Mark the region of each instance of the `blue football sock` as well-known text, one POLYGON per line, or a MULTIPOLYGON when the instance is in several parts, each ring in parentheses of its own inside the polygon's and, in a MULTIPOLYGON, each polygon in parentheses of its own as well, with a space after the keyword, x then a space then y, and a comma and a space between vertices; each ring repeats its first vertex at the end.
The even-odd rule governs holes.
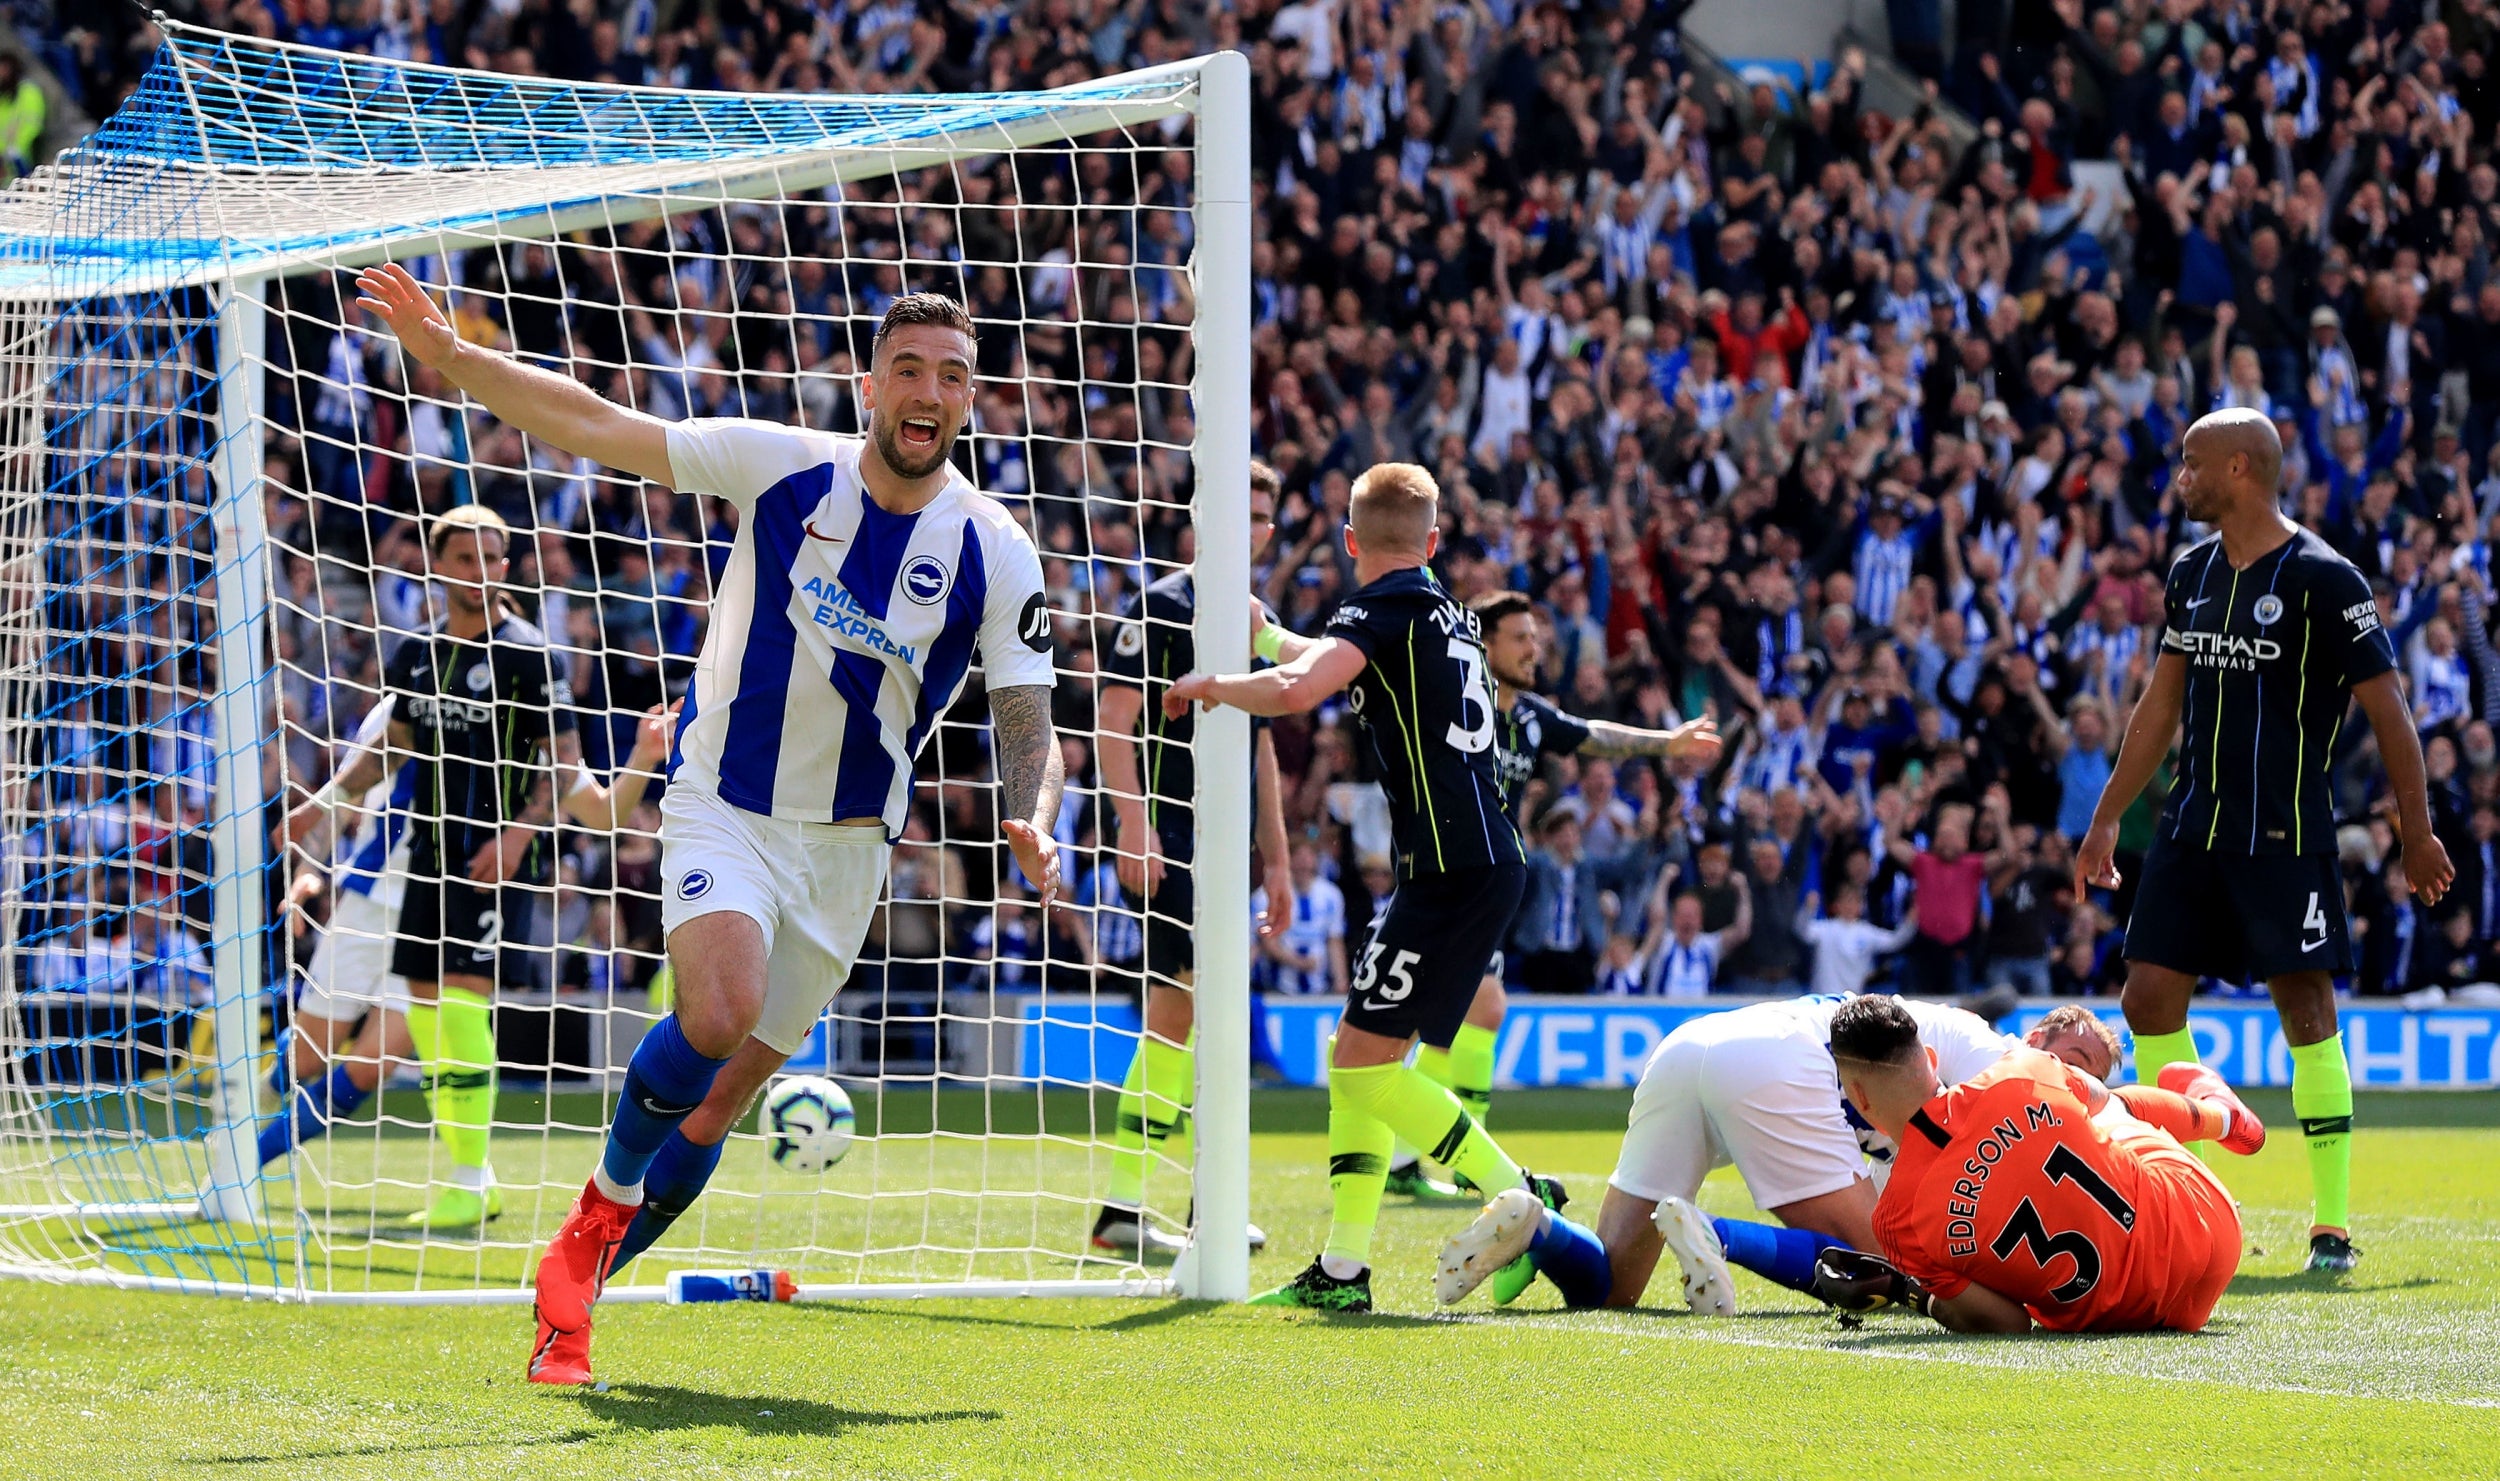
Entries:
POLYGON ((282 1027, 277 1032, 271 1070, 266 1081, 273 1094, 285 1095, 289 1071, 292 1027, 282 1027))
POLYGON ((1787 1288, 1810 1294, 1814 1292, 1814 1270, 1820 1252, 1826 1247, 1847 1247, 1843 1241, 1815 1231, 1721 1218, 1711 1220, 1729 1262, 1787 1288))
POLYGON ((611 1274, 659 1239, 702 1191, 722 1156, 723 1143, 706 1145, 691 1142, 680 1133, 672 1133, 652 1159, 645 1175, 645 1196, 618 1247, 609 1269, 611 1274))
POLYGON ((702 1102, 724 1060, 704 1056, 688 1043, 673 1013, 647 1033, 633 1053, 603 1155, 602 1166, 608 1179, 623 1189, 641 1183, 655 1154, 678 1124, 702 1102))
POLYGON ((1530 1241, 1529 1254, 1538 1271, 1547 1277, 1561 1292, 1568 1307, 1578 1309, 1602 1306, 1612 1287, 1611 1263, 1603 1244, 1590 1231, 1557 1214, 1549 1213, 1540 1232, 1530 1241))
POLYGON ((262 1128, 258 1138, 259 1161, 264 1167, 293 1148, 325 1135, 331 1121, 351 1115, 364 1101, 368 1093, 353 1081, 345 1065, 337 1065, 323 1078, 297 1086, 289 1115, 273 1119, 262 1128))

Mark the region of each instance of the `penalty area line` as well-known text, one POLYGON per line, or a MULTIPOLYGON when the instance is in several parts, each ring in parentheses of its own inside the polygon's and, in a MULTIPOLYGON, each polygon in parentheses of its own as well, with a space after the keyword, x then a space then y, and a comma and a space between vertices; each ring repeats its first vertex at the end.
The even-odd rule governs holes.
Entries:
MULTIPOLYGON (((1694 1341, 1741 1347, 1917 1363, 1930 1363, 2039 1374, 2042 1363, 2010 1360, 1987 1352, 1900 1351, 1788 1340, 1700 1327, 1705 1318, 1693 1318, 1694 1330, 1610 1321, 1598 1314, 1497 1317, 1474 1313, 1449 1315, 1446 1319, 1462 1324, 1507 1327, 1523 1326, 1546 1331, 1590 1333, 1665 1342, 1694 1341)), ((2184 1381, 2237 1390, 2366 1401, 2425 1404, 2474 1409, 2500 1409, 2500 1397, 2370 1393, 2253 1379, 2196 1377, 2184 1381)), ((2058 1371, 2092 1376, 2174 1384, 2183 1380, 2179 1375, 2131 1372, 2122 1370, 2066 1368, 2058 1371)))

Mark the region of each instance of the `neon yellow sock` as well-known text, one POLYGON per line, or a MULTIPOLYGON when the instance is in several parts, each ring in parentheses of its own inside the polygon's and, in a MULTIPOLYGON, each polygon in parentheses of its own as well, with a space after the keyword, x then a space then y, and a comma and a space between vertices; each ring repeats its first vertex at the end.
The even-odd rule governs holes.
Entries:
POLYGON ((487 1166, 496 1091, 496 1057, 490 999, 473 991, 444 986, 435 1005, 411 1003, 407 1015, 435 1124, 456 1167, 481 1168, 487 1166))
POLYGON ((1105 1194, 1106 1203, 1118 1208, 1135 1209, 1142 1203, 1147 1134, 1144 1113, 1145 1054, 1142 1046, 1132 1057, 1117 1100, 1110 1173, 1105 1194))
MULTIPOLYGON (((1182 1128, 1193 1087, 1192 1048, 1167 1042, 1150 1034, 1143 1037, 1125 1078, 1118 1104, 1111 1174, 1105 1200, 1116 1207, 1135 1209, 1141 1205, 1149 1153, 1170 1154, 1170 1139, 1182 1128)), ((1185 1159, 1189 1143, 1184 1139, 1178 1150, 1185 1159)))
MULTIPOLYGON (((1417 1047, 1413 1063, 1414 1068, 1436 1083, 1447 1087, 1451 1085, 1450 1051, 1423 1043, 1417 1047)), ((1403 1138, 1396 1138, 1391 1159, 1392 1168, 1405 1167, 1421 1159, 1418 1150, 1403 1138)))
POLYGON ((2306 1139, 2313 1185, 2313 1223, 2349 1231, 2350 1132, 2352 1127, 2353 1097, 2348 1063, 2340 1034, 2316 1044, 2290 1047, 2293 1070, 2292 1102, 2306 1139))
MULTIPOLYGON (((2192 1032, 2184 1026, 2171 1034, 2134 1034, 2135 1073, 2137 1084, 2155 1086, 2160 1069, 2174 1062, 2197 1063, 2200 1059, 2192 1032)), ((2186 1143, 2189 1152, 2210 1164, 2215 1161, 2213 1145, 2206 1142, 2186 1143)))
POLYGON ((2138 1084, 2155 1085, 2160 1069, 2173 1062, 2197 1062, 2199 1058, 2192 1032, 2184 1027, 2176 1032, 2158 1034, 2134 1033, 2135 1075, 2138 1084))
POLYGON ((1329 1098, 1329 1182, 1333 1215, 1322 1255, 1368 1265, 1393 1141, 1392 1131, 1355 1100, 1347 1078, 1350 1072, 1332 1067, 1328 1070, 1329 1098))
POLYGON ((1469 1023, 1460 1027, 1448 1052, 1450 1078, 1444 1082, 1480 1127, 1487 1124, 1495 1067, 1497 1031, 1469 1023))
POLYGON ((1336 1087, 1342 1082, 1349 1097, 1395 1133, 1424 1151, 1425 1155, 1467 1178, 1487 1194, 1522 1185, 1522 1170, 1468 1115, 1451 1091, 1401 1063, 1354 1068, 1331 1068, 1332 1106, 1336 1087))

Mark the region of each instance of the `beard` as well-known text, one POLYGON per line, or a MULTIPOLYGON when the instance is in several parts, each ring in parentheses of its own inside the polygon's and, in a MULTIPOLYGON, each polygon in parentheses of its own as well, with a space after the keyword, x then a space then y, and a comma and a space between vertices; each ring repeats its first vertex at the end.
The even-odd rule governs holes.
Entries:
POLYGON ((872 415, 870 436, 881 458, 894 473, 906 479, 919 479, 937 472, 948 462, 956 435, 941 431, 929 450, 914 456, 900 441, 900 419, 872 415))

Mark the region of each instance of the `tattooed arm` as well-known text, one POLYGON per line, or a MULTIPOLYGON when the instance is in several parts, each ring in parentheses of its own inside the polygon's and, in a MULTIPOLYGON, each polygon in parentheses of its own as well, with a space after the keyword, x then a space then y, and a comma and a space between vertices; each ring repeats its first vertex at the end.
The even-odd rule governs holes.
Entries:
POLYGON ((1705 717, 1665 731, 1638 728, 1600 720, 1588 721, 1589 738, 1578 747, 1578 755, 1613 758, 1634 756, 1695 757, 1706 761, 1715 759, 1722 743, 1713 723, 1705 717))
POLYGON ((1051 688, 1043 685, 1026 685, 989 690, 994 749, 1003 790, 1001 830, 1026 877, 1036 885, 1036 909, 1046 914, 1059 885, 1059 852, 1053 835, 1064 781, 1064 765, 1050 719, 1051 688))

